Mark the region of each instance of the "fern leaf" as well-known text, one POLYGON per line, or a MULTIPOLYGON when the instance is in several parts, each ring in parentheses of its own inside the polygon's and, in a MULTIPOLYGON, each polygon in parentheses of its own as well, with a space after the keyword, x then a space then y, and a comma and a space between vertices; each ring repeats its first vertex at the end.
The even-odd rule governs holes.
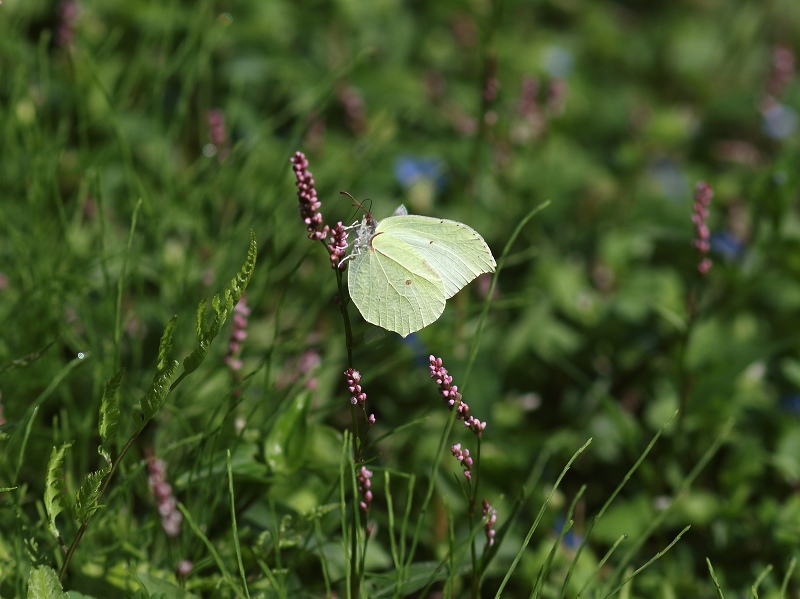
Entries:
POLYGON ((48 516, 48 529, 56 539, 60 539, 60 535, 55 522, 56 516, 65 509, 67 502, 63 469, 63 465, 67 449, 72 445, 72 442, 63 444, 60 448, 53 447, 47 469, 44 497, 45 508, 48 516))
POLYGON ((206 319, 206 312, 208 304, 208 299, 204 299, 199 302, 196 314, 196 333, 197 339, 205 339, 208 335, 208 331, 206 319))
POLYGON ((198 344, 192 352, 184 361, 184 368, 186 373, 190 373, 197 369, 206 357, 210 347, 210 342, 205 339, 198 339, 198 344))
POLYGON ((215 318, 211 328, 214 336, 218 334, 227 318, 244 293, 251 278, 255 267, 257 256, 257 245, 254 231, 251 230, 251 239, 247 257, 243 265, 237 275, 232 278, 229 284, 223 292, 224 302, 224 306, 220 304, 218 296, 214 298, 218 301, 215 307, 215 318))
POLYGON ((197 345, 190 355, 184 360, 184 369, 187 374, 197 369, 205 358, 209 350, 211 342, 219 333, 226 320, 243 294, 253 274, 257 257, 257 246, 255 234, 251 229, 251 239, 247 257, 239 272, 233 278, 222 293, 223 300, 218 293, 211 300, 214 317, 209 326, 206 318, 207 300, 202 301, 198 308, 196 325, 197 339, 197 345))
POLYGON ((28 599, 67 599, 68 595, 64 592, 56 572, 51 568, 47 566, 38 566, 30 570, 28 582, 28 599))
POLYGON ((159 373, 169 366, 169 358, 172 348, 172 339, 177 320, 177 316, 173 316, 165 328, 160 341, 159 347, 157 368, 159 373))
POLYGON ((178 366, 178 362, 173 360, 166 368, 156 374, 151 389, 140 399, 140 404, 143 414, 143 419, 142 426, 151 419, 163 404, 170 390, 170 386, 176 370, 178 366))
POLYGON ((112 461, 109 453, 101 446, 99 446, 98 449, 98 453, 104 460, 109 467, 111 467, 112 463, 112 461))
POLYGON ((109 464, 103 468, 95 472, 89 473, 84 479, 78 491, 75 496, 73 515, 77 521, 84 523, 88 521, 99 508, 103 507, 99 504, 100 496, 100 489, 103 481, 106 476, 111 470, 111 465, 109 464))
POLYGON ((205 313, 207 308, 208 300, 204 299, 199 303, 196 315, 196 333, 197 345, 190 355, 185 358, 183 363, 185 372, 190 373, 197 369, 207 355, 210 344, 207 340, 208 336, 208 332, 205 313))
POLYGON ((104 442, 114 437, 118 429, 119 419, 120 414, 119 407, 118 391, 125 369, 122 368, 105 384, 101 403, 99 419, 99 431, 101 438, 104 442))

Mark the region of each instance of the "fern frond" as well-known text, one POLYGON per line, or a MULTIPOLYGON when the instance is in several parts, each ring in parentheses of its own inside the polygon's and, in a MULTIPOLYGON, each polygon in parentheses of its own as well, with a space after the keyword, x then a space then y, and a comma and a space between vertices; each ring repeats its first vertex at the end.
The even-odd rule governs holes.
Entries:
POLYGON ((172 348, 172 339, 177 320, 177 315, 172 317, 165 328, 165 329, 160 340, 159 346, 157 368, 159 373, 169 366, 169 358, 172 348))
POLYGON ((83 523, 88 521, 98 509, 102 507, 99 503, 101 486, 104 479, 111 470, 111 465, 107 464, 103 469, 87 474, 75 496, 73 512, 74 518, 79 522, 83 523))
POLYGON ((156 374, 151 389, 140 399, 140 404, 143 414, 143 419, 142 426, 151 419, 164 403, 169 392, 171 383, 179 363, 173 360, 166 368, 156 374))
POLYGON ((47 468, 44 501, 46 512, 48 516, 48 529, 55 538, 60 540, 60 535, 55 522, 56 516, 64 510, 67 504, 63 467, 66 451, 72 444, 72 442, 63 444, 60 448, 53 447, 47 468))
POLYGON ((186 374, 195 371, 205 358, 209 350, 211 342, 219 333, 226 320, 243 294, 253 274, 257 257, 257 246, 255 234, 251 229, 251 239, 247 257, 239 272, 233 277, 228 285, 221 294, 216 294, 211 301, 214 317, 209 325, 206 316, 207 300, 202 301, 198 307, 196 325, 197 345, 190 355, 184 360, 184 369, 186 374))
POLYGON ((99 434, 104 442, 112 438, 116 435, 118 428, 120 412, 119 408, 118 391, 125 369, 121 368, 105 385, 102 397, 99 418, 99 434))
POLYGON ((208 300, 204 299, 199 303, 196 315, 196 334, 197 344, 191 354, 184 359, 184 369, 186 373, 192 372, 198 368, 205 358, 208 352, 210 345, 205 313, 207 308, 208 300))

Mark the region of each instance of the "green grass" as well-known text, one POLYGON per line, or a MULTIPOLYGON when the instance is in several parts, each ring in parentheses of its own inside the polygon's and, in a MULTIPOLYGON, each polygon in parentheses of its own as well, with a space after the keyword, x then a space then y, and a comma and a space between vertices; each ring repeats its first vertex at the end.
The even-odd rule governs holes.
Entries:
POLYGON ((774 70, 775 47, 799 51, 800 5, 791 0, 674 3, 597 1, 355 2, 84 2, 70 21, 67 4, 5 0, 0 7, 0 324, 0 597, 306 597, 492 597, 793 597, 800 591, 795 565, 800 545, 800 394, 800 217, 797 213, 800 91, 796 74, 774 70), (484 235, 500 265, 492 281, 475 281, 449 301, 442 318, 407 340, 366 324, 351 304, 322 244, 310 241, 299 216, 290 156, 305 152, 328 225, 360 218, 341 190, 370 201, 377 219, 404 202, 411 212, 460 220, 484 235), (440 356, 474 415, 488 424, 480 440, 447 411, 428 372, 428 355, 440 356), (700 179, 711 183, 712 270, 701 276, 692 220, 693 187, 700 179), (181 530, 167 537, 148 481, 157 457, 163 461, 181 530), (238 371, 227 367, 233 309, 245 287, 248 315, 238 371), (343 373, 349 366, 361 371, 367 411, 351 408, 343 373), (484 497, 496 511, 495 543, 487 547, 482 511, 484 497), (359 509, 361 466, 372 470, 370 512, 359 509), (449 448, 458 442, 475 461, 470 483, 449 448), (212 109, 224 117, 223 131, 208 126, 212 109), (176 574, 183 559, 193 563, 189 575, 176 574))

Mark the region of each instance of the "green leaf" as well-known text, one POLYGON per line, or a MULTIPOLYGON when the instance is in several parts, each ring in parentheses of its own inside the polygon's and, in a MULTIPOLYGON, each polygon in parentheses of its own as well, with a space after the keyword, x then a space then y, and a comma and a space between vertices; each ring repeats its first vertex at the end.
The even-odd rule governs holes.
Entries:
POLYGON ((72 442, 63 444, 60 448, 53 447, 47 469, 44 497, 45 508, 48 516, 48 529, 56 539, 60 539, 60 534, 55 523, 56 516, 64 510, 67 504, 63 468, 66 451, 72 444, 72 442))
POLYGON ((257 247, 255 234, 251 229, 251 238, 247 257, 239 272, 230 282, 221 294, 216 294, 211 301, 214 317, 209 325, 206 316, 208 301, 204 300, 200 302, 197 313, 196 322, 197 345, 190 355, 184 360, 184 369, 186 374, 190 373, 197 369, 205 358, 209 350, 211 341, 217 336, 228 317, 243 294, 252 276, 257 257, 257 247))
POLYGON ((73 514, 76 520, 82 523, 87 522, 100 507, 103 507, 99 504, 100 496, 100 490, 103 480, 111 470, 111 465, 108 463, 105 467, 95 472, 87 474, 76 494, 73 514))
POLYGON ((68 599, 68 595, 64 591, 59 581, 57 573, 51 568, 46 566, 39 566, 30 570, 28 582, 28 599, 68 599))
POLYGON ((156 576, 146 573, 139 573, 137 577, 150 597, 161 596, 172 599, 187 599, 196 598, 197 596, 169 581, 158 578, 156 576))
POLYGON ((119 406, 118 391, 125 369, 122 368, 105 384, 101 404, 99 422, 99 431, 101 438, 104 442, 112 438, 116 435, 118 428, 120 411, 119 406))
POLYGON ((265 442, 266 461, 272 471, 277 472, 291 472, 302 466, 307 447, 308 412, 311 396, 308 391, 303 391, 295 398, 294 402, 278 419, 265 442))

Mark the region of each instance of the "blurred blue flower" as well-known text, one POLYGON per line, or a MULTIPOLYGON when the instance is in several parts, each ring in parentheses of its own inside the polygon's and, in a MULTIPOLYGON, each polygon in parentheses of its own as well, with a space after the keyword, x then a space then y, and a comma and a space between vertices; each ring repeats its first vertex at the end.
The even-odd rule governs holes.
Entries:
POLYGON ((788 180, 788 176, 786 172, 782 170, 777 170, 772 174, 772 179, 775 184, 779 186, 784 185, 788 180))
POLYGON ((784 411, 794 414, 800 415, 800 393, 795 393, 782 396, 779 401, 779 407, 784 411))
POLYGON ((777 103, 770 106, 763 111, 763 121, 762 126, 765 133, 768 137, 775 139, 783 139, 792 135, 797 128, 798 120, 798 115, 794 110, 782 104, 777 103))
POLYGON ((395 160, 394 167, 394 173, 397 180, 403 187, 410 187, 420 179, 425 178, 435 182, 436 189, 440 189, 444 186, 445 180, 442 165, 442 161, 436 158, 421 158, 408 155, 401 155, 395 160))
POLYGON ((655 181, 663 195, 671 200, 683 200, 691 194, 689 183, 684 173, 676 162, 670 158, 666 157, 660 157, 653 162, 649 168, 649 174, 655 181))
MULTIPOLYGON (((570 550, 574 550, 578 548, 583 540, 582 536, 574 532, 574 528, 572 528, 565 533, 562 539, 562 543, 570 550)), ((567 520, 563 516, 559 516, 553 526, 553 531, 556 535, 560 534, 567 520)))
POLYGON ((417 333, 413 333, 404 338, 401 338, 401 342, 410 349, 414 357, 415 364, 419 366, 428 366, 430 353, 419 337, 417 333))
POLYGON ((574 61, 572 54, 567 50, 559 46, 550 46, 545 52, 543 59, 543 66, 550 76, 558 78, 564 78, 570 73, 573 67, 574 61))
POLYGON ((735 261, 741 258, 744 252, 745 248, 744 244, 732 234, 726 231, 716 231, 711 234, 710 239, 711 249, 728 260, 735 261))

